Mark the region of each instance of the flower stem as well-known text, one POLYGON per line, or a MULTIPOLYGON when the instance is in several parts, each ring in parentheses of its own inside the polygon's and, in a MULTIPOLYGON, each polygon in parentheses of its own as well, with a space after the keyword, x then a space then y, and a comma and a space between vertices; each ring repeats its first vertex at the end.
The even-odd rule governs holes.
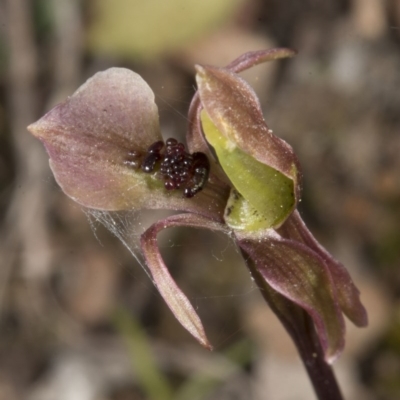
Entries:
POLYGON ((324 355, 318 340, 310 317, 304 313, 305 315, 305 328, 307 324, 309 329, 309 334, 305 337, 295 339, 293 335, 291 336, 295 343, 308 374, 315 391, 318 399, 322 400, 342 400, 343 398, 332 368, 324 359, 324 355))
POLYGON ((260 290, 264 298, 283 325, 291 337, 298 350, 300 356, 309 376, 318 400, 343 400, 343 398, 332 368, 325 360, 323 351, 314 328, 311 317, 301 308, 281 295, 270 287, 265 281, 261 274, 257 270, 249 257, 245 255, 246 263, 260 290))

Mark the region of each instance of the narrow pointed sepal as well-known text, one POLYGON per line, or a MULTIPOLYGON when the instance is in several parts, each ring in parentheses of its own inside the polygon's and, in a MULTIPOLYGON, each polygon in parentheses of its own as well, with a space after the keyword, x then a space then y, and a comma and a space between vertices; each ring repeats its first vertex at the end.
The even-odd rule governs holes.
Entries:
POLYGON ((344 347, 345 326, 341 310, 338 303, 335 285, 326 265, 321 257, 301 243, 285 239, 271 230, 270 234, 261 238, 239 238, 238 243, 240 247, 248 256, 255 265, 257 270, 265 280, 274 290, 302 308, 310 315, 314 323, 327 362, 332 363, 342 351, 344 347))
POLYGON ((336 289, 338 301, 343 312, 356 326, 363 327, 368 326, 368 316, 366 310, 362 304, 360 298, 360 292, 353 282, 350 275, 342 263, 333 258, 331 254, 323 247, 319 243, 308 229, 297 210, 285 221, 283 226, 277 231, 285 238, 297 241, 304 244, 320 256, 328 267, 336 289))
POLYGON ((297 53, 295 50, 287 48, 273 48, 271 49, 267 49, 255 51, 251 51, 243 54, 226 66, 225 68, 233 72, 238 73, 248 69, 252 67, 265 62, 274 61, 280 59, 289 58, 294 57, 297 53))
POLYGON ((164 219, 152 225, 141 237, 141 246, 146 262, 155 284, 158 290, 172 312, 185 329, 206 348, 211 350, 212 347, 206 336, 203 326, 199 317, 188 299, 178 286, 170 274, 161 256, 157 243, 157 234, 162 230, 167 228, 184 226, 202 228, 208 229, 216 231, 227 232, 226 226, 204 217, 192 214, 181 214, 164 219))

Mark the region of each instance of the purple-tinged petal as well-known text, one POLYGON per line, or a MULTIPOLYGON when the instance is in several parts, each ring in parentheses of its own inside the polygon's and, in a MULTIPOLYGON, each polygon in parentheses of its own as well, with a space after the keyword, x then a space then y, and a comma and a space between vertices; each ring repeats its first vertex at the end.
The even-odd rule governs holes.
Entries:
POLYGON ((326 249, 321 246, 308 229, 302 220, 298 212, 296 210, 285 222, 283 226, 278 231, 283 237, 303 243, 320 256, 328 267, 336 289, 339 305, 346 316, 356 325, 360 327, 365 327, 368 323, 368 318, 367 313, 360 300, 360 292, 354 284, 349 273, 343 265, 332 257, 326 249))
POLYGON ((210 229, 215 231, 228 232, 226 226, 219 223, 195 214, 179 214, 157 222, 150 227, 141 237, 141 247, 148 267, 158 290, 175 316, 185 329, 189 331, 206 349, 213 349, 207 338, 201 321, 187 297, 183 293, 179 288, 170 274, 167 267, 164 262, 160 253, 157 242, 157 234, 162 230, 167 228, 184 226, 210 229))
POLYGON ((158 113, 154 100, 154 95, 147 83, 137 74, 127 69, 119 68, 111 68, 92 77, 64 102, 56 106, 37 122, 27 128, 43 142, 50 157, 50 165, 57 181, 65 193, 79 203, 92 208, 111 210, 127 209, 144 201, 142 193, 147 191, 146 175, 136 173, 123 163, 129 158, 129 151, 145 152, 152 143, 160 139, 158 113))
POLYGON ((298 201, 300 194, 300 180, 301 176, 299 163, 291 147, 283 140, 275 136, 265 123, 259 101, 252 88, 240 77, 226 69, 207 66, 196 66, 197 73, 196 77, 202 105, 212 122, 223 136, 232 143, 232 147, 237 146, 240 150, 262 163, 278 171, 293 181, 295 196, 298 201))
POLYGON ((200 114, 202 108, 198 91, 194 95, 191 102, 188 113, 188 118, 189 122, 186 137, 188 147, 191 152, 199 151, 204 153, 211 157, 215 162, 215 160, 209 148, 209 146, 203 135, 201 127, 200 114))
POLYGON ((337 299, 336 291, 329 271, 322 258, 301 243, 285 239, 271 230, 270 234, 263 238, 238 238, 238 245, 247 254, 267 283, 276 291, 308 312, 314 322, 327 362, 333 362, 343 349, 345 328, 342 314, 337 299))

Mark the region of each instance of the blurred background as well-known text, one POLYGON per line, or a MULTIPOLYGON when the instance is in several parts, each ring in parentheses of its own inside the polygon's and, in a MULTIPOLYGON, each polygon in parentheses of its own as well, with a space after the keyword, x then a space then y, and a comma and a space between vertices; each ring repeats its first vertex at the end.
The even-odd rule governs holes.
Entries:
MULTIPOLYGON (((159 242, 170 270, 201 316, 215 350, 212 354, 201 348, 179 325, 143 271, 122 244, 79 206, 64 195, 54 182, 42 144, 29 135, 25 127, 72 93, 95 72, 114 66, 128 67, 142 75, 155 92, 164 139, 171 136, 184 140, 187 109, 195 89, 193 64, 202 62, 222 67, 244 52, 279 46, 297 48, 297 58, 259 66, 243 74, 260 96, 268 126, 293 146, 304 168, 304 191, 300 211, 318 240, 349 268, 369 313, 370 327, 358 330, 348 323, 347 346, 335 369, 346 399, 400 399, 400 1, 391 0, 0 0, 0 400, 160 400, 247 399, 300 400, 313 398, 312 389, 292 344, 258 293, 229 238, 203 231, 176 229, 161 235, 159 242)), ((147 224, 165 213, 124 214, 120 228, 123 234, 137 236, 139 219, 147 224)))

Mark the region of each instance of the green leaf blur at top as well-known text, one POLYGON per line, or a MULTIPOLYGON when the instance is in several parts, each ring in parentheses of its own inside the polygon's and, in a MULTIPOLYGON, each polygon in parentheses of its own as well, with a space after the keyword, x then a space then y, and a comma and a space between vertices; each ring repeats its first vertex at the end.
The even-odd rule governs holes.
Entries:
POLYGON ((147 59, 180 47, 208 32, 230 18, 242 0, 170 0, 166 1, 154 0, 94 0, 93 5, 93 22, 88 33, 88 43, 90 50, 96 53, 103 53, 120 57, 147 59))
POLYGON ((223 136, 212 122, 207 113, 203 110, 201 117, 204 132, 207 140, 213 147, 217 155, 220 164, 236 189, 243 197, 232 194, 226 213, 225 219, 232 227, 251 231, 279 226, 288 217, 295 207, 295 200, 292 180, 273 168, 260 162, 242 150, 234 143, 223 136))

